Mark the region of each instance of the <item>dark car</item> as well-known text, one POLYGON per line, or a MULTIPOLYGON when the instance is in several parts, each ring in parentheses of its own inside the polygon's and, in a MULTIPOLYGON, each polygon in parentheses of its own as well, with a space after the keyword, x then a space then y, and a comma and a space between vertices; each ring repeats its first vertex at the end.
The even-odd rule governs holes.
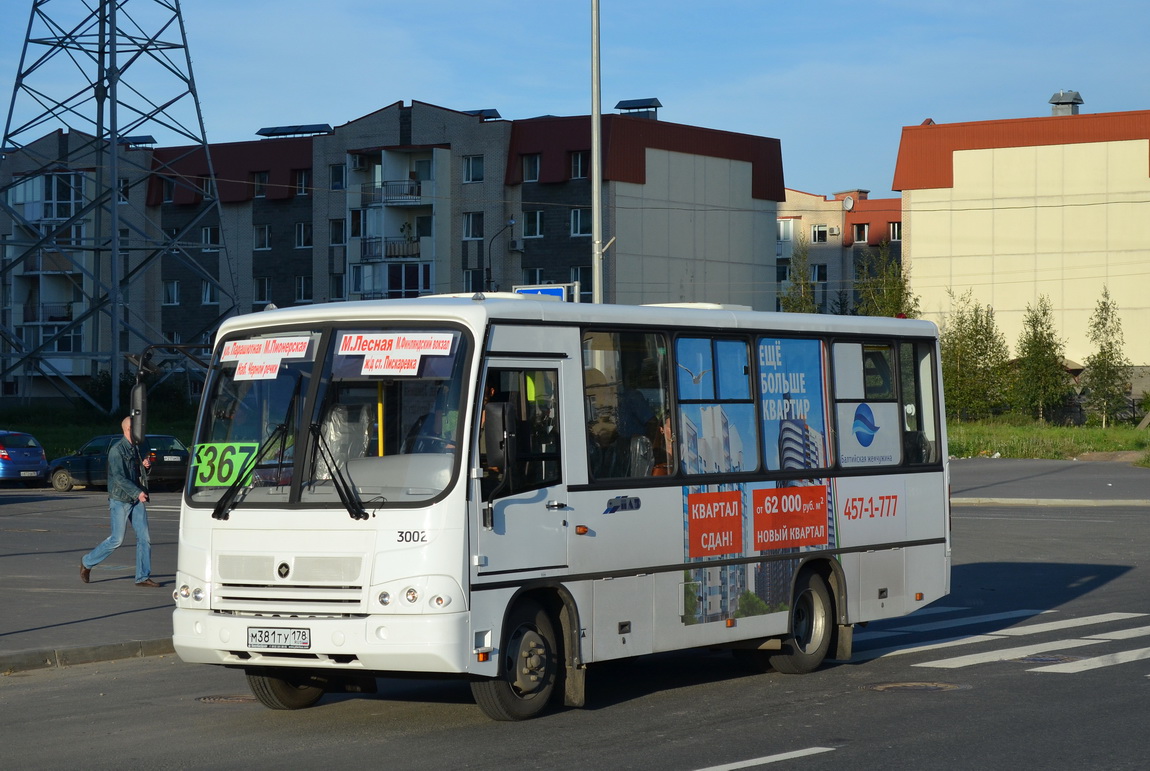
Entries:
MULTIPOLYGON (((104 487, 107 483, 107 458, 110 447, 121 438, 122 434, 99 436, 92 439, 75 454, 54 460, 49 465, 49 478, 54 489, 61 492, 69 491, 75 486, 104 487)), ((177 437, 166 435, 147 435, 141 454, 152 461, 148 474, 148 487, 153 490, 163 488, 178 489, 184 483, 189 459, 189 451, 177 437)))
POLYGON ((48 481, 48 465, 45 451, 37 440, 29 434, 15 431, 0 430, 0 481, 20 481, 32 486, 41 486, 48 481))

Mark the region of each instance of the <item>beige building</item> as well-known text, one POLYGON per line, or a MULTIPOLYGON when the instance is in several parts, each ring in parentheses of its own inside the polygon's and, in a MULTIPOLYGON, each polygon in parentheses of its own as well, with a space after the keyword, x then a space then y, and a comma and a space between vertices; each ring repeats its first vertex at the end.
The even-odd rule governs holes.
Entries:
POLYGON ((1052 301, 1058 334, 1066 341, 1066 358, 1081 362, 1094 350, 1088 338, 1088 323, 1105 286, 1120 309, 1128 358, 1136 365, 1150 364, 1150 339, 1143 332, 1150 327, 1150 111, 1086 115, 1078 114, 1079 96, 1074 92, 1059 92, 1052 101, 1055 114, 1049 117, 940 125, 930 121, 903 129, 893 188, 902 191, 905 232, 902 253, 925 317, 942 323, 952 306, 948 289, 958 296, 969 290, 974 301, 993 307, 999 327, 1014 353, 1027 307, 1044 294, 1052 301))

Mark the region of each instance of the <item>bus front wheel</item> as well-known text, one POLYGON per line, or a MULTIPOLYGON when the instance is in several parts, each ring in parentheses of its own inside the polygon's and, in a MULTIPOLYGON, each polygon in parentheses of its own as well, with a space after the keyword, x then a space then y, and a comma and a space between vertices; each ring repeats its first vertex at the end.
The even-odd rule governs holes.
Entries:
POLYGON ((559 660, 554 627, 550 618, 541 606, 531 600, 518 603, 509 616, 501 648, 500 674, 495 678, 478 680, 471 682, 471 690, 478 705, 489 718, 504 721, 523 720, 536 716, 545 709, 554 692, 558 674, 559 660))
POLYGON ((791 631, 782 643, 782 650, 771 655, 770 662, 776 671, 786 674, 803 674, 811 672, 818 668, 828 653, 834 627, 833 605, 827 585, 821 576, 808 570, 801 575, 796 583, 794 596, 791 608, 791 631))
POLYGON ((324 695, 324 688, 311 682, 307 674, 294 675, 285 673, 267 674, 261 671, 248 669, 246 674, 249 687, 255 697, 265 706, 272 709, 291 710, 307 708, 316 703, 324 695))

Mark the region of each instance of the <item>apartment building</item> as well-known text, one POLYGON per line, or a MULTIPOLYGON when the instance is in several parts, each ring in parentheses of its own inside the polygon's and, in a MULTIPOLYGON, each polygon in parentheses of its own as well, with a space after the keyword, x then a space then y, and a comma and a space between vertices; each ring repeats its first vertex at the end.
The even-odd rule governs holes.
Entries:
POLYGON ((805 245, 810 278, 815 290, 815 300, 820 312, 847 313, 855 302, 854 282, 883 248, 892 259, 899 260, 901 255, 901 201, 897 199, 870 199, 868 189, 854 189, 835 193, 829 197, 787 188, 785 202, 779 204, 776 248, 778 293, 784 293, 791 282, 791 260, 796 246, 805 245))
MULTIPOLYGON (((384 299, 442 292, 510 290, 520 284, 578 284, 581 301, 591 300, 591 117, 587 116, 503 120, 494 109, 458 111, 416 101, 394 103, 343 125, 316 124, 263 128, 252 141, 211 144, 210 159, 201 146, 122 149, 146 154, 139 178, 124 182, 123 189, 141 209, 139 226, 124 226, 124 313, 142 321, 120 341, 119 355, 138 353, 147 343, 207 343, 221 320, 231 314, 317 302, 384 299), (129 247, 136 231, 149 233, 150 252, 132 258, 129 247)), ((774 309, 777 204, 785 197, 779 140, 657 121, 654 110, 603 116, 604 301, 624 303, 707 301, 774 309)), ((5 263, 3 309, 27 347, 52 334, 54 324, 85 316, 52 344, 67 360, 4 379, 6 392, 28 396, 54 394, 56 375, 83 378, 108 369, 113 348, 101 341, 99 319, 96 278, 108 268, 78 261, 53 262, 51 250, 40 250, 36 265, 5 263)), ((72 182, 41 179, 8 192, 24 213, 70 217, 93 200, 97 161, 70 160, 67 173, 83 175, 72 182)), ((11 234, 13 218, 0 211, 0 235, 11 234)), ((106 225, 77 219, 87 237, 106 225)), ((11 155, 3 163, 4 175, 21 174, 11 155)), ((8 368, 22 356, 9 343, 8 368)), ((54 133, 40 142, 67 143, 54 133)))
POLYGON ((943 322, 952 306, 949 292, 959 295, 969 291, 973 300, 994 308, 997 322, 1012 350, 1022 330, 1025 310, 1043 294, 1051 299, 1058 334, 1066 340, 1065 356, 1080 363, 1094 351, 1087 335, 1089 321, 1105 286, 1120 309, 1127 355, 1136 366, 1150 364, 1150 338, 1140 334, 1150 323, 1150 111, 1080 114, 1081 97, 1075 92, 1058 92, 1052 99, 1052 116, 949 124, 930 122, 903 128, 894 181, 903 198, 903 260, 910 266, 913 290, 919 295, 924 317, 943 322))

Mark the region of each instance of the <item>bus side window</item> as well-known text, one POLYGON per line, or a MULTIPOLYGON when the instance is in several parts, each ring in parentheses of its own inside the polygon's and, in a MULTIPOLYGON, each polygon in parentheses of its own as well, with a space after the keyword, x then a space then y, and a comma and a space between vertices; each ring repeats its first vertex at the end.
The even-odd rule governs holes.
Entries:
POLYGON ((928 344, 904 342, 900 345, 899 358, 901 394, 901 410, 903 418, 904 461, 914 465, 939 462, 938 424, 935 404, 932 397, 934 390, 934 359, 931 348, 928 344))

